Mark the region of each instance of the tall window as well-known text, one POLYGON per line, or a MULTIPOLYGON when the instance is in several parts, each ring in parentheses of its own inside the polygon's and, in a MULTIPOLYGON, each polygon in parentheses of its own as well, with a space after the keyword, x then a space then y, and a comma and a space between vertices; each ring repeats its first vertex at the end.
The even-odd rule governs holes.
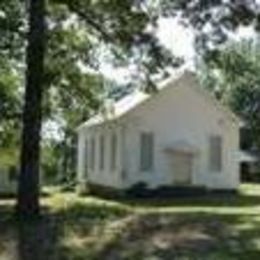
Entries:
POLYGON ((95 143, 95 138, 93 137, 91 141, 91 169, 94 170, 95 168, 95 150, 96 152, 95 143))
POLYGON ((84 162, 85 172, 87 175, 88 163, 88 156, 89 158, 88 153, 88 141, 86 138, 85 142, 84 153, 84 162))
POLYGON ((102 135, 100 136, 99 145, 99 166, 100 170, 104 170, 104 155, 105 153, 104 148, 105 150, 104 143, 104 136, 102 135))
POLYGON ((221 136, 215 135, 213 136, 211 136, 209 142, 209 170, 213 172, 220 172, 222 169, 222 140, 221 136))
POLYGON ((92 139, 88 139, 87 152, 87 165, 88 169, 92 169, 92 139))
POLYGON ((111 136, 111 146, 110 144, 111 150, 111 170, 115 170, 116 169, 117 155, 117 145, 118 147, 117 141, 117 137, 116 133, 113 133, 111 136))
POLYGON ((140 170, 143 171, 149 171, 153 170, 154 164, 154 137, 153 133, 141 133, 140 140, 140 170))

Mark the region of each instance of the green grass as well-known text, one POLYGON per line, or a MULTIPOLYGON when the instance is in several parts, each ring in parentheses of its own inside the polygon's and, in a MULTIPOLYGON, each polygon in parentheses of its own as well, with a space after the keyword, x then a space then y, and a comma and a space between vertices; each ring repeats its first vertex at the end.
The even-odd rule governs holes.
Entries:
POLYGON ((13 216, 13 207, 14 201, 10 199, 0 199, 0 260, 16 259, 29 260, 41 259, 46 260, 83 260, 94 259, 115 260, 119 259, 132 260, 145 259, 149 260, 196 259, 214 260, 223 259, 260 259, 260 185, 242 185, 239 195, 219 195, 190 198, 135 200, 107 200, 90 196, 80 197, 72 193, 52 192, 50 196, 42 199, 44 213, 42 219, 25 222, 19 222, 13 216))

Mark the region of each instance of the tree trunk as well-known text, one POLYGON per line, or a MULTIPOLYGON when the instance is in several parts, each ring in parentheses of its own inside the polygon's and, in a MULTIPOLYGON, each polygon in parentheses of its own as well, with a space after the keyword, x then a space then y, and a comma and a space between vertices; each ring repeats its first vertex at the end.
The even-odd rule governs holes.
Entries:
POLYGON ((45 23, 44 19, 45 13, 45 0, 29 0, 29 22, 28 43, 26 53, 26 61, 27 65, 26 76, 25 99, 23 113, 23 129, 22 136, 21 159, 21 165, 18 188, 17 213, 22 216, 30 216, 39 214, 39 172, 40 150, 42 110, 42 94, 43 90, 45 42, 45 23))

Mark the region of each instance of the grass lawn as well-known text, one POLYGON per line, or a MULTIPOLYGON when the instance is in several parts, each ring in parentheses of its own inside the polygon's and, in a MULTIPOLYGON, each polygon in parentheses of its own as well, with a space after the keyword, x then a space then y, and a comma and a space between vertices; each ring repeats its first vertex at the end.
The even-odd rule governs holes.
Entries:
POLYGON ((10 199, 0 199, 0 260, 18 259, 25 260, 67 260, 71 259, 86 260, 90 259, 103 260, 117 260, 121 259, 134 260, 144 259, 148 260, 177 259, 187 260, 204 259, 222 259, 260 259, 260 185, 242 185, 239 195, 214 195, 209 197, 181 198, 163 200, 120 200, 116 201, 100 199, 93 197, 79 197, 72 193, 66 193, 52 192, 50 196, 42 199, 44 213, 42 218, 25 223, 17 221, 13 216, 13 207, 14 201, 10 199))

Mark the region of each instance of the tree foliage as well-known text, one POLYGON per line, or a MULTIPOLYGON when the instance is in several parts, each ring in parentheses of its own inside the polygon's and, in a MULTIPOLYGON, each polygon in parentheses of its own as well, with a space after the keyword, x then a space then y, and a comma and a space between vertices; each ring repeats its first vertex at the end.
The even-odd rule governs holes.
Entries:
MULTIPOLYGON (((53 0, 48 2, 46 18, 47 22, 47 43, 45 56, 44 93, 43 119, 61 121, 66 122, 62 125, 64 132, 64 143, 71 142, 65 138, 71 139, 75 128, 82 120, 86 120, 100 105, 100 95, 103 85, 103 77, 99 70, 99 63, 107 59, 115 65, 134 63, 140 68, 140 75, 143 75, 143 79, 148 79, 147 75, 161 72, 165 64, 170 65, 174 61, 170 54, 160 46, 159 42, 147 27, 153 27, 156 18, 146 9, 131 1, 63 1, 53 0), (93 72, 83 72, 82 67, 93 72)), ((14 66, 9 70, 15 70, 19 76, 16 87, 23 89, 24 81, 22 76, 24 72, 24 64, 27 22, 26 18, 26 7, 22 1, 16 0, 2 2, 1 8, 2 14, 1 28, 4 35, 1 46, 1 50, 5 55, 5 59, 9 59, 21 67, 14 66)))
POLYGON ((17 146, 19 137, 17 137, 19 128, 19 121, 21 117, 21 89, 19 89, 22 79, 20 74, 21 70, 19 67, 18 60, 22 60, 23 52, 23 38, 25 25, 23 16, 24 12, 23 4, 20 1, 14 0, 8 1, 0 1, 0 35, 1 33, 0 42, 0 150, 9 149, 17 146))
POLYGON ((162 15, 168 17, 176 16, 180 17, 183 23, 191 25, 196 34, 196 41, 197 51, 202 54, 213 48, 217 45, 221 44, 227 41, 231 33, 232 33, 240 26, 252 26, 256 31, 260 31, 260 5, 259 1, 251 0, 177 0, 161 0, 163 1, 158 1, 162 15))
POLYGON ((260 148, 260 77, 259 73, 260 67, 260 47, 259 43, 247 42, 242 41, 241 43, 232 43, 223 49, 209 53, 205 58, 206 70, 202 70, 203 81, 206 86, 216 93, 217 97, 221 99, 225 103, 231 107, 233 111, 241 117, 250 130, 251 139, 254 145, 260 148))
MULTIPOLYGON (((66 108, 76 106, 75 115, 81 115, 77 121, 87 118, 93 109, 98 107, 98 93, 102 88, 102 78, 101 74, 82 73, 79 63, 98 72, 100 58, 107 59, 115 65, 137 64, 140 76, 152 85, 147 76, 165 71, 168 65, 179 65, 181 60, 171 56, 169 52, 160 46, 158 39, 154 36, 153 32, 156 28, 158 19, 162 16, 172 17, 179 16, 184 24, 191 24, 196 33, 199 49, 206 50, 210 47, 226 40, 229 32, 235 30, 239 25, 253 24, 258 29, 258 5, 255 1, 191 0, 133 1, 129 0, 125 1, 115 0, 108 1, 104 0, 93 1, 89 0, 50 0, 47 7, 48 37, 45 68, 45 82, 46 86, 44 106, 44 114, 46 119, 52 115, 56 114, 57 110, 70 113, 75 110, 66 108)), ((25 35, 27 26, 26 17, 26 6, 24 2, 19 0, 3 0, 0 4, 0 30, 1 34, 0 45, 0 53, 4 63, 8 60, 13 61, 10 70, 16 69, 22 76, 24 65, 25 35)), ((23 77, 18 77, 18 86, 24 86, 23 77)))

